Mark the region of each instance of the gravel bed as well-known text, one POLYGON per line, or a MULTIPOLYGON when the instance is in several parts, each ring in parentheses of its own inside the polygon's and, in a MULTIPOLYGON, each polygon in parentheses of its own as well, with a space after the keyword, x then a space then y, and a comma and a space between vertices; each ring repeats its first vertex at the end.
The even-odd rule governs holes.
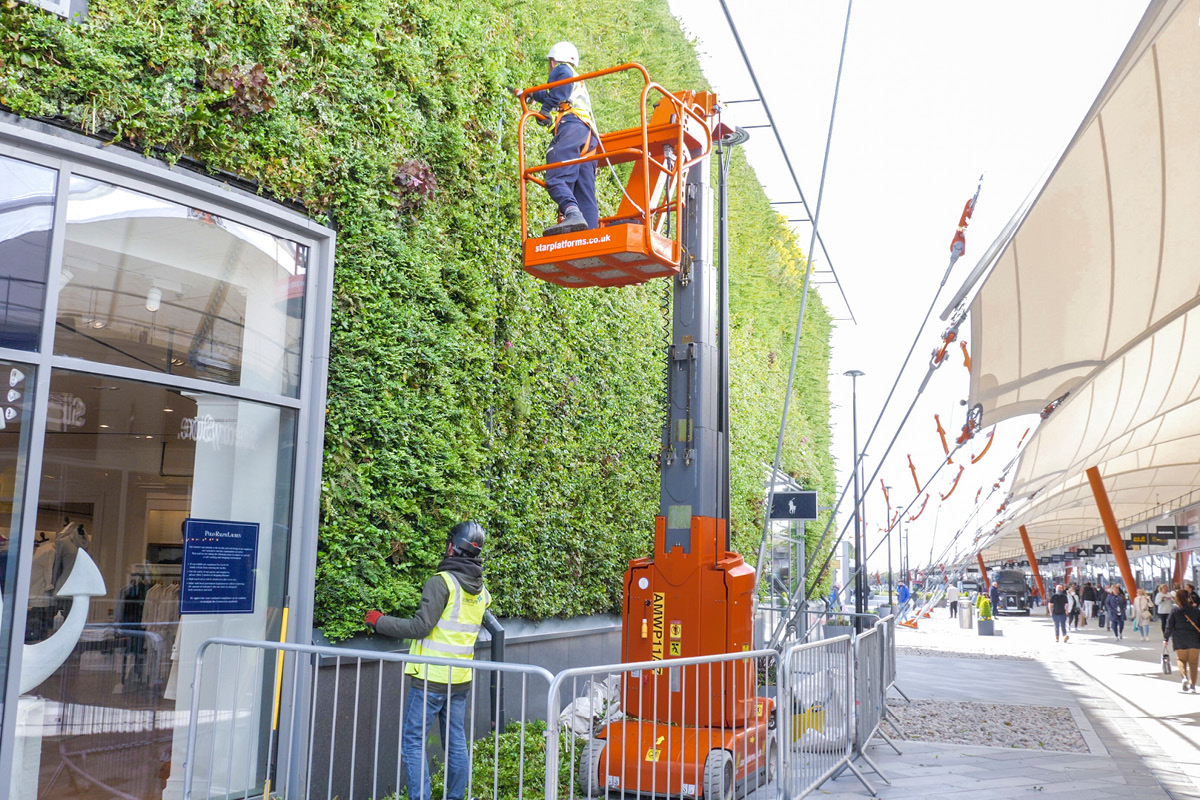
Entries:
POLYGON ((1007 653, 971 651, 900 645, 896 646, 897 654, 925 656, 937 656, 961 658, 991 660, 1035 661, 1039 660, 1033 656, 1007 653))
POLYGON ((888 707, 895 716, 901 739, 917 741, 1040 750, 1087 753, 1088 748, 1068 708, 955 701, 914 700, 909 703, 889 700, 888 707))

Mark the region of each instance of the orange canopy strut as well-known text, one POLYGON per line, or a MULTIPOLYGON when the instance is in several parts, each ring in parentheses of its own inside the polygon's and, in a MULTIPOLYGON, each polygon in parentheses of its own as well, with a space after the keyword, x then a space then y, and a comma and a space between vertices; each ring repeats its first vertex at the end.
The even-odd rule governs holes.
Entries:
POLYGON ((1098 468, 1093 466, 1088 468, 1086 472, 1112 551, 1125 583, 1128 597, 1131 600, 1136 597, 1137 587, 1121 535, 1098 468))
POLYGON ((1037 558, 1031 545, 1027 530, 1025 526, 1021 525, 1019 530, 1022 540, 1034 577, 1042 603, 1047 604, 1047 597, 1038 564, 1037 558))

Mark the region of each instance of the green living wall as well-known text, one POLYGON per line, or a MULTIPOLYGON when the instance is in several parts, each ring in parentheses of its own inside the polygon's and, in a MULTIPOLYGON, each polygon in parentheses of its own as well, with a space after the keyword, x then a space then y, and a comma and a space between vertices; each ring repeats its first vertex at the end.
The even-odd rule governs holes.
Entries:
MULTIPOLYGON (((334 639, 355 634, 366 608, 411 612, 452 522, 473 516, 489 527, 488 574, 499 614, 540 618, 617 610, 626 561, 649 552, 658 498, 657 458, 662 409, 665 282, 624 289, 568 291, 531 279, 520 268, 516 136, 518 105, 506 88, 544 81, 546 49, 557 39, 572 39, 583 53, 584 69, 637 60, 669 88, 705 88, 694 51, 663 1, 594 0, 586 8, 559 0, 92 0, 87 21, 74 25, 25 5, 0 2, 0 105, 17 114, 49 118, 128 147, 253 181, 266 195, 296 203, 339 232, 316 603, 317 623, 334 639)), ((763 466, 772 460, 805 259, 738 152, 731 172, 732 408, 736 543, 753 559, 761 528, 763 466)), ((834 491, 826 380, 831 323, 818 298, 811 294, 784 466, 825 498, 834 491)), ((601 126, 626 125, 636 114, 627 79, 592 87, 601 126)), ((599 175, 602 206, 620 198, 618 176, 599 175)), ((540 160, 547 134, 531 131, 530 154, 540 160)), ((540 194, 532 205, 544 217, 547 206, 540 194)))

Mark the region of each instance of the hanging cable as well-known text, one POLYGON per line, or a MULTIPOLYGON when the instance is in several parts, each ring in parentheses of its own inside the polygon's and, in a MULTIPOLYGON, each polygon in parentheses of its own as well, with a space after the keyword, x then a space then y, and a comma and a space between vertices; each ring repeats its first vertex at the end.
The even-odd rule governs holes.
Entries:
MULTIPOLYGON (((820 246, 830 270, 833 275, 852 322, 858 324, 840 281, 837 277, 833 263, 817 227, 821 197, 818 190, 817 214, 812 213, 801 187, 787 149, 784 145, 780 132, 742 41, 738 30, 725 0, 720 0, 721 7, 764 112, 801 203, 813 227, 812 237, 820 246)), ((847 15, 837 76, 834 93, 833 109, 835 111, 848 33, 851 8, 853 0, 848 0, 847 15)), ((828 157, 829 145, 833 124, 833 114, 831 110, 830 124, 825 153, 826 163, 828 157)), ((807 256, 811 261, 813 248, 811 243, 807 256)), ((824 180, 824 165, 822 171, 822 185, 824 180)))
MULTIPOLYGON (((783 445, 793 390, 803 323, 811 280, 811 256, 817 235, 830 149, 852 9, 853 0, 849 0, 839 60, 815 211, 812 215, 812 238, 809 246, 799 312, 795 332, 778 438, 764 514, 763 531, 755 563, 756 567, 762 566, 764 553, 770 529, 770 512, 773 503, 775 488, 774 476, 780 472, 783 445)), ((725 0, 720 0, 728 22, 748 67, 749 63, 727 6, 725 0)), ((762 93, 755 79, 755 87, 762 99, 762 93)), ((791 172, 790 159, 787 166, 791 172)), ((760 575, 765 571, 758 569, 760 575)))
MULTIPOLYGON (((860 451, 866 452, 882 420, 933 312, 939 296, 945 285, 956 262, 965 252, 965 228, 976 206, 981 189, 982 175, 975 194, 967 203, 952 241, 950 261, 934 294, 923 319, 919 325, 913 340, 876 420, 860 451)), ((868 483, 872 483, 886 461, 887 456, 912 412, 918 399, 925 389, 937 366, 931 364, 883 457, 879 459, 878 464, 868 483)), ((833 507, 831 515, 814 549, 814 553, 820 553, 832 529, 834 519, 851 485, 851 481, 847 481, 833 507)), ((855 454, 855 472, 859 469, 860 454, 855 454)), ((965 314, 959 314, 952 326, 956 328, 965 314)), ((825 558, 832 558, 832 551, 825 558)), ((914 482, 916 477, 914 467, 914 482)))

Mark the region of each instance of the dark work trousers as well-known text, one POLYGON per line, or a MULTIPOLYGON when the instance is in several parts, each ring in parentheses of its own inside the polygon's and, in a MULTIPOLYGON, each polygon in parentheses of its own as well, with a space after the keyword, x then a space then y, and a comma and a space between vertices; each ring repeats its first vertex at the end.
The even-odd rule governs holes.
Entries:
MULTIPOLYGON (((595 190, 595 173, 596 161, 551 168, 546 171, 546 188, 551 198, 557 205, 560 212, 564 212, 569 205, 577 205, 591 229, 599 227, 598 207, 595 190)), ((567 115, 562 118, 548 149, 546 158, 548 164, 579 158, 586 148, 591 151, 597 144, 595 135, 586 124, 573 115, 567 115)))

